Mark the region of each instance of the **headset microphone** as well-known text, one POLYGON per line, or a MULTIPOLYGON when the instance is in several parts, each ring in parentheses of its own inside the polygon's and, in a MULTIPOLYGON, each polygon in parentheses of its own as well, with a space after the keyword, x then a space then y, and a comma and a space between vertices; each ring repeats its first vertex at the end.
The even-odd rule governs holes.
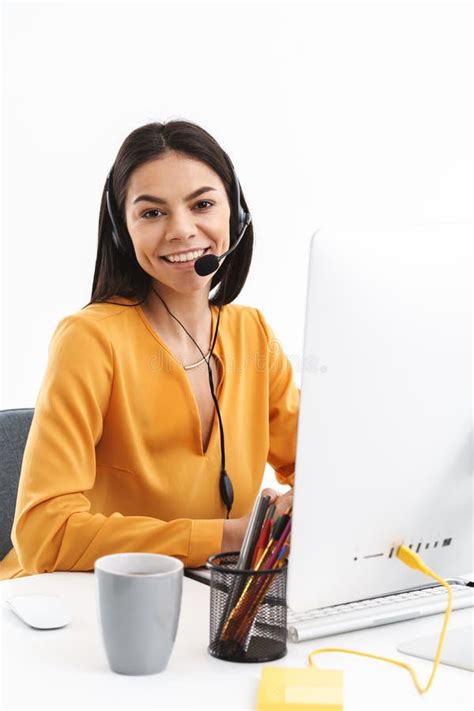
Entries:
POLYGON ((246 215, 243 230, 242 230, 233 246, 226 252, 219 256, 212 254, 207 254, 200 257, 195 261, 194 268, 198 275, 202 276, 206 276, 216 271, 219 267, 219 261, 234 251, 237 247, 245 233, 246 230, 252 219, 250 213, 246 213, 246 215))

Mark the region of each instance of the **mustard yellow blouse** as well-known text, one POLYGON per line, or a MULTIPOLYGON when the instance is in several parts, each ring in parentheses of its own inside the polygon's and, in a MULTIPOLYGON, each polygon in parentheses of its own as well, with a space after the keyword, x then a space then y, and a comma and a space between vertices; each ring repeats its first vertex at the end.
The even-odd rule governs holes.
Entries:
MULTIPOLYGON (((176 556, 188 567, 203 565, 210 554, 220 551, 226 512, 219 494, 220 444, 216 413, 207 451, 203 451, 199 410, 185 371, 151 325, 140 306, 124 306, 133 300, 116 297, 117 304, 93 304, 60 320, 50 342, 48 364, 38 396, 23 459, 12 536, 13 547, 0 564, 0 580, 59 570, 90 571, 98 557, 117 552, 155 552, 176 556)), ((292 367, 258 309, 234 304, 222 307, 215 353, 222 366, 222 377, 216 391, 225 431, 226 467, 233 484, 235 497, 231 518, 248 514, 260 489, 266 461, 274 468, 280 484, 293 484, 299 392, 294 383, 292 367)), ((212 305, 213 333, 219 308, 212 305)))

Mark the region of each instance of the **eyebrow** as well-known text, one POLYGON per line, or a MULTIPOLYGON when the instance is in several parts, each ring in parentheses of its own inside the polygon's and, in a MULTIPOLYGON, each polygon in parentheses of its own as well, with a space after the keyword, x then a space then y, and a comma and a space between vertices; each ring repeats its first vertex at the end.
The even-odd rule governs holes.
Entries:
MULTIPOLYGON (((132 204, 136 204, 140 201, 144 201, 159 204, 166 204, 166 200, 162 198, 155 196, 147 194, 142 194, 135 198, 132 204)), ((185 198, 185 200, 189 200, 194 198, 206 192, 213 191, 217 189, 209 186, 203 186, 192 193, 185 198)))

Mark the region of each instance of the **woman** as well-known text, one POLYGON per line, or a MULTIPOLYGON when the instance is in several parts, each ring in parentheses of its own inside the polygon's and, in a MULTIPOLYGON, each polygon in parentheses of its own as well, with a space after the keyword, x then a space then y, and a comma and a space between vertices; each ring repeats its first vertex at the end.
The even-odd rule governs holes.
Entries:
MULTIPOLYGON (((91 300, 81 311, 61 319, 50 342, 48 365, 37 400, 23 460, 12 534, 13 548, 0 563, 0 579, 59 570, 93 571, 95 559, 109 553, 135 551, 163 553, 178 557, 189 567, 203 565, 210 554, 240 548, 253 504, 259 492, 267 460, 274 468, 279 483, 293 485, 299 392, 293 382, 292 369, 261 313, 255 308, 231 304, 244 285, 252 259, 253 229, 246 203, 229 157, 207 131, 187 121, 142 125, 125 139, 105 184, 100 211, 98 249, 91 300)), ((291 490, 283 496, 267 489, 280 513, 291 503, 291 490)))

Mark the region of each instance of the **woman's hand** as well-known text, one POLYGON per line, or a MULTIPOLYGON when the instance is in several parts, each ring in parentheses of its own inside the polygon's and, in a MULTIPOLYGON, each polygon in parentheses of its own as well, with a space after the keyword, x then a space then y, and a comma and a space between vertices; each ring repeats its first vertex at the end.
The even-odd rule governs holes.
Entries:
POLYGON ((275 512, 273 516, 273 522, 281 515, 286 513, 292 505, 293 501, 293 490, 292 488, 285 492, 284 493, 276 491, 270 488, 262 490, 262 494, 271 496, 270 504, 274 503, 276 507, 275 512))
MULTIPOLYGON (((222 542, 221 552, 236 551, 240 551, 251 514, 247 516, 235 519, 226 519, 224 522, 224 530, 222 542)), ((270 504, 274 503, 276 507, 273 518, 273 522, 281 515, 287 512, 292 504, 293 498, 293 488, 283 494, 270 488, 262 489, 261 495, 270 495, 270 504)))

